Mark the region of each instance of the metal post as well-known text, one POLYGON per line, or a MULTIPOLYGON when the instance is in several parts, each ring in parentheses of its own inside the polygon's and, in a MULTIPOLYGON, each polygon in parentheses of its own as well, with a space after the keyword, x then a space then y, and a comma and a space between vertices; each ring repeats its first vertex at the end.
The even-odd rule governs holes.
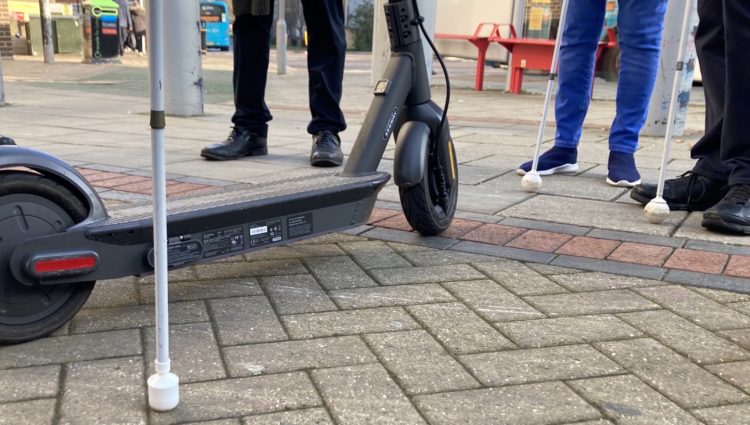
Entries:
POLYGON ((52 20, 49 5, 49 0, 39 0, 41 25, 43 44, 43 48, 44 62, 48 64, 54 64, 54 49, 52 29, 52 20))
MULTIPOLYGON (((678 54, 682 47, 680 43, 684 11, 687 4, 693 3, 690 34, 692 34, 698 22, 697 7, 696 2, 687 2, 683 0, 671 0, 668 4, 665 21, 662 46, 657 77, 654 90, 650 102, 648 116, 641 134, 648 136, 662 137, 666 135, 668 120, 668 114, 671 102, 673 81, 675 77, 674 64, 680 61, 697 64, 693 59, 696 57, 693 37, 687 37, 684 49, 685 57, 679 59, 678 54)), ((677 106, 674 125, 674 135, 681 135, 684 129, 693 76, 692 68, 688 67, 688 72, 680 73, 681 80, 678 85, 680 101, 677 106)))
MULTIPOLYGON (((525 18, 526 6, 526 0, 514 0, 512 20, 512 23, 516 31, 519 36, 523 36, 523 27, 525 18)), ((511 71, 508 67, 506 82, 506 91, 511 91, 511 81, 510 77, 511 71)), ((509 51, 507 63, 510 64, 511 62, 512 55, 509 51)))
POLYGON ((5 89, 3 76, 2 59, 2 53, 0 53, 0 106, 4 106, 5 104, 5 89))
POLYGON ((200 13, 199 0, 164 0, 168 6, 169 16, 164 23, 164 33, 166 48, 165 64, 166 74, 166 114, 180 116, 195 116, 204 114, 204 91, 201 58, 200 13))
POLYGON ((287 54, 287 26, 285 18, 286 8, 285 0, 278 0, 278 18, 276 28, 277 59, 277 74, 282 75, 286 74, 287 54))
MULTIPOLYGON (((153 188, 153 208, 155 263, 156 355, 155 366, 157 373, 148 378, 148 397, 151 408, 161 411, 172 410, 179 402, 179 377, 170 372, 171 366, 169 355, 168 281, 168 259, 166 213, 165 127, 164 90, 164 0, 149 0, 148 11, 149 21, 148 42, 151 112, 150 122, 151 128, 153 188)), ((179 6, 176 0, 169 12, 177 12, 179 6)))

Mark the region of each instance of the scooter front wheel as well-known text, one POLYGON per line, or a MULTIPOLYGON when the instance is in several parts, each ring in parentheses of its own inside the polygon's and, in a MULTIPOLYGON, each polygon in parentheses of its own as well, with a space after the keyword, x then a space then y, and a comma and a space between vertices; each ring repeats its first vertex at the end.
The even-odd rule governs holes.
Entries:
POLYGON ((94 282, 54 285, 42 285, 36 282, 30 286, 16 280, 11 272, 10 258, 16 246, 25 240, 61 232, 87 217, 87 210, 83 202, 64 186, 44 176, 30 173, 13 171, 0 173, 0 344, 20 343, 47 335, 67 323, 83 306, 94 287, 94 282))
POLYGON ((450 137, 443 142, 439 142, 426 152, 424 160, 426 165, 423 178, 417 185, 399 188, 401 203, 406 218, 410 225, 423 236, 435 236, 448 229, 455 215, 458 196, 458 170, 454 148, 450 137))

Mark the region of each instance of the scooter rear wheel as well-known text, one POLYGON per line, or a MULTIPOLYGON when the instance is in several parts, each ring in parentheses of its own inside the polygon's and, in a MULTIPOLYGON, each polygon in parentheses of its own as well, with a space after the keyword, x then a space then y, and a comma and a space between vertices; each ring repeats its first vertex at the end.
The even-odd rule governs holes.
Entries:
POLYGON ((458 168, 452 142, 449 140, 443 143, 439 143, 425 155, 426 170, 421 182, 413 186, 399 188, 401 203, 406 218, 410 225, 423 236, 435 236, 448 229, 455 215, 458 196, 458 168))
POLYGON ((22 172, 2 172, 0 176, 0 344, 18 343, 48 335, 69 321, 85 303, 94 287, 95 282, 55 285, 42 285, 35 283, 29 286, 17 281, 10 270, 10 259, 13 251, 18 244, 28 239, 61 232, 86 218, 87 212, 85 205, 67 188, 44 176, 22 172))

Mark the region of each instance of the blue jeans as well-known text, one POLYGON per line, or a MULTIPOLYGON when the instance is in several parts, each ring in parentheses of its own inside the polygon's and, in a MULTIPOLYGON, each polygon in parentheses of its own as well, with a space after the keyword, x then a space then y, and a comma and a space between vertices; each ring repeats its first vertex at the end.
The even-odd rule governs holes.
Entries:
MULTIPOLYGON (((618 42, 621 52, 621 59, 616 104, 616 115, 612 125, 609 140, 610 151, 632 154, 637 150, 639 133, 645 122, 657 72, 667 0, 619 0, 618 25, 618 42)), ((589 106, 594 73, 596 51, 604 22, 606 0, 570 0, 560 51, 559 84, 555 107, 557 127, 555 146, 576 149, 581 137, 583 122, 589 106)))

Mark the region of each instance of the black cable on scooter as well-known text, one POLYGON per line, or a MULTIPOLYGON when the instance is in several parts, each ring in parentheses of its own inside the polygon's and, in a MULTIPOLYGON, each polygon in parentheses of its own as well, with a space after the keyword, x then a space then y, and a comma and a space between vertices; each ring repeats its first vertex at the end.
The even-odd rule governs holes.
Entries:
POLYGON ((437 134, 440 134, 447 119, 448 110, 450 102, 451 90, 450 81, 447 68, 441 55, 437 49, 434 43, 428 34, 424 26, 424 18, 419 11, 417 0, 412 0, 416 17, 413 24, 418 26, 423 34, 428 43, 439 62, 443 71, 446 84, 446 95, 444 108, 440 123, 438 127, 437 134))

